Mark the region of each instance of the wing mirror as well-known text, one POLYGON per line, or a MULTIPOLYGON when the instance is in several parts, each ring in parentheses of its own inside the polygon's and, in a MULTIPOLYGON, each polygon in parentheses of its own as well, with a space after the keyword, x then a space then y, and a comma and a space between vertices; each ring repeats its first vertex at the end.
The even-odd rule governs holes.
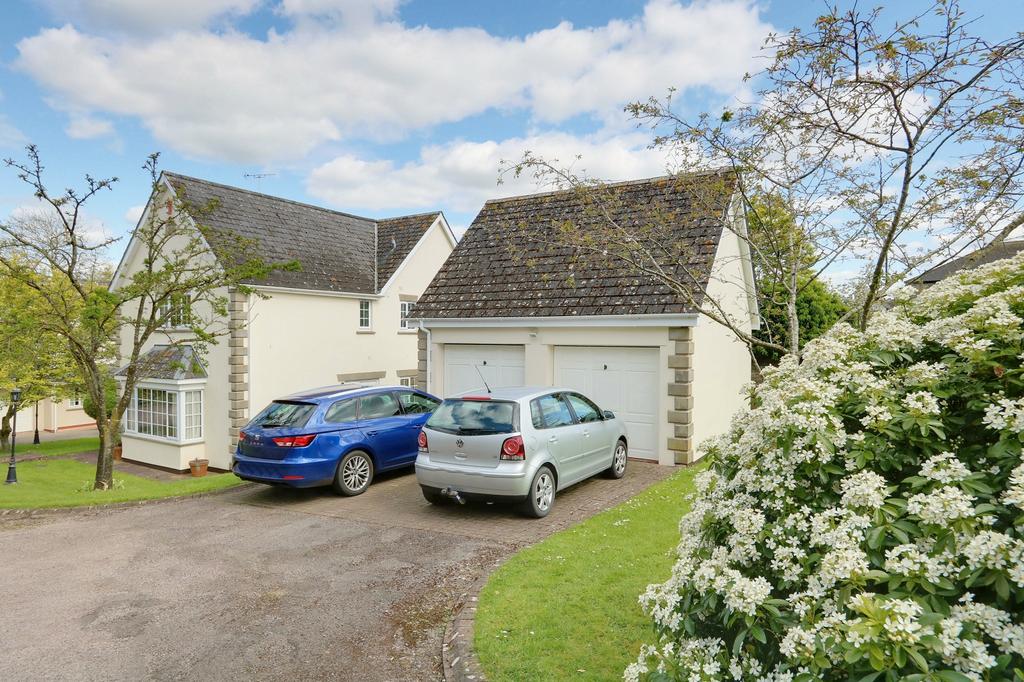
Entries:
POLYGON ((603 418, 607 420, 613 419, 615 418, 615 414, 610 410, 604 410, 603 413, 603 418))

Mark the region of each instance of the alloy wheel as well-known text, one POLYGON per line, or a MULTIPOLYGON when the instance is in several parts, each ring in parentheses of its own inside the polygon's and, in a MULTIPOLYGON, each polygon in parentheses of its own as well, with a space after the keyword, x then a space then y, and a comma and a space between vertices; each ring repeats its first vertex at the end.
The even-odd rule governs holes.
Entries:
POLYGON ((624 471, 626 467, 627 453, 625 445, 620 441, 617 445, 614 454, 613 465, 616 475, 621 475, 624 471))
POLYGON ((550 507, 552 503, 554 495, 554 487, 552 477, 547 471, 543 471, 538 477, 534 489, 534 498, 537 508, 541 511, 547 511, 550 507))
POLYGON ((370 467, 368 462, 365 457, 357 455, 348 459, 343 466, 342 474, 342 478, 346 486, 352 490, 360 490, 368 484, 370 473, 370 467))

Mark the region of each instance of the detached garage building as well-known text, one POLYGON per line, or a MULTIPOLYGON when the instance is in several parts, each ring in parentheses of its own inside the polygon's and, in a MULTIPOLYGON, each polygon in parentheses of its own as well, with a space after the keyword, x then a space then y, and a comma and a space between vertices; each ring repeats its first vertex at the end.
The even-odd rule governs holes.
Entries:
POLYGON ((740 330, 749 331, 759 324, 745 225, 729 176, 722 173, 665 177, 606 186, 594 193, 571 190, 488 201, 420 299, 413 314, 420 322, 420 379, 435 394, 448 396, 489 386, 554 385, 577 389, 627 422, 630 456, 668 464, 694 462, 699 441, 727 430, 732 415, 745 404, 742 388, 751 378, 747 347, 731 330, 700 313, 698 305, 728 315, 740 330), (682 295, 635 265, 603 252, 600 241, 627 232, 647 254, 670 253, 657 264, 678 281, 692 283, 692 296, 682 295))

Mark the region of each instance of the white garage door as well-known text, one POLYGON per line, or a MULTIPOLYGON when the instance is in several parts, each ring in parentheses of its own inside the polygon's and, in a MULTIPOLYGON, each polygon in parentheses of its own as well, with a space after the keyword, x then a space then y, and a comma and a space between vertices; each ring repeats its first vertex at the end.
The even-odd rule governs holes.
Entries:
POLYGON ((591 398, 603 409, 610 409, 627 424, 631 457, 658 459, 657 436, 657 419, 659 399, 659 350, 655 348, 556 346, 554 356, 555 384, 577 390, 591 398))
POLYGON ((446 344, 444 348, 444 392, 446 397, 469 391, 483 390, 484 386, 481 377, 481 373, 492 389, 499 387, 520 386, 524 384, 524 347, 520 345, 480 345, 446 344))

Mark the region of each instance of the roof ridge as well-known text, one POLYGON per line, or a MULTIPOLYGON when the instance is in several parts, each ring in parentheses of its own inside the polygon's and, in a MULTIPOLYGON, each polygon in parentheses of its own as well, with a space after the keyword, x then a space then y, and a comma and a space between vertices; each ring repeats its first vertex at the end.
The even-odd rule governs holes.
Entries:
MULTIPOLYGON (((619 187, 644 184, 662 180, 685 178, 693 178, 710 175, 724 174, 728 172, 732 172, 732 168, 710 169, 673 174, 668 174, 643 178, 612 182, 601 183, 596 187, 619 187)), ((574 188, 558 189, 486 200, 484 205, 537 197, 551 196, 573 192, 574 188)))
POLYGON ((427 211, 418 213, 395 216, 384 218, 379 218, 373 219, 379 222, 426 216, 431 215, 437 215, 442 213, 442 210, 438 209, 439 210, 427 211))
POLYGON ((376 222, 378 219, 354 214, 309 203, 247 189, 201 178, 164 170, 161 174, 199 182, 256 196, 264 197, 272 200, 284 202, 317 210, 369 222, 376 222))

